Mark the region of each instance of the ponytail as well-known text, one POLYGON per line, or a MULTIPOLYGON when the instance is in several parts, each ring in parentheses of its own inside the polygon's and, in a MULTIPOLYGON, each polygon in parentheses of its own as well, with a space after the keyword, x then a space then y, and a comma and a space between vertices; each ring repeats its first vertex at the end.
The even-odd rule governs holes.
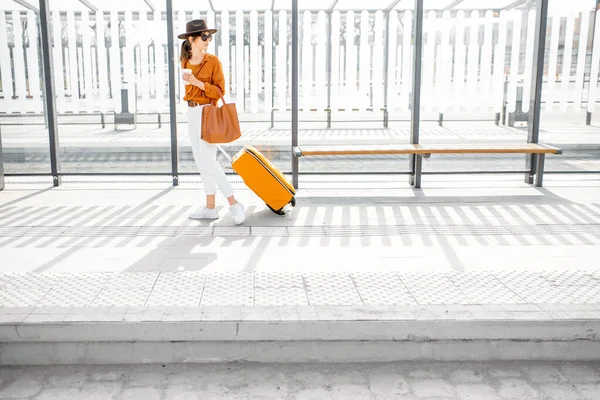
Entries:
POLYGON ((192 54, 192 48, 191 43, 187 40, 189 39, 185 39, 182 44, 181 48, 180 57, 180 62, 182 62, 190 59, 192 54))

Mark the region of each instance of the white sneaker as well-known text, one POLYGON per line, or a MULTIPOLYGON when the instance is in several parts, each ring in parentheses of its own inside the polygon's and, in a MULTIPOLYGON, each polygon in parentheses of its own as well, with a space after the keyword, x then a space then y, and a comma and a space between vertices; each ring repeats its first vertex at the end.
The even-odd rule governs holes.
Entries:
POLYGON ((218 219, 219 217, 217 210, 213 208, 213 209, 208 208, 204 206, 202 206, 196 211, 190 214, 189 217, 191 219, 218 219))
POLYGON ((239 225, 244 222, 244 221, 246 217, 245 208, 241 203, 238 202, 231 206, 230 207, 230 211, 236 225, 239 225))

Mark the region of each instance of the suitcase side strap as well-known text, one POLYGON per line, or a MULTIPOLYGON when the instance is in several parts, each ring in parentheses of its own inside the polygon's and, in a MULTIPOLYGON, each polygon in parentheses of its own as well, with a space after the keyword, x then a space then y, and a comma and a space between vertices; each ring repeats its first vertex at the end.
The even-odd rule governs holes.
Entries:
POLYGON ((290 190, 287 185, 278 178, 276 174, 274 174, 266 164, 262 162, 259 157, 256 156, 253 152, 249 151, 246 148, 246 152, 251 155, 280 183, 293 197, 296 194, 290 190))

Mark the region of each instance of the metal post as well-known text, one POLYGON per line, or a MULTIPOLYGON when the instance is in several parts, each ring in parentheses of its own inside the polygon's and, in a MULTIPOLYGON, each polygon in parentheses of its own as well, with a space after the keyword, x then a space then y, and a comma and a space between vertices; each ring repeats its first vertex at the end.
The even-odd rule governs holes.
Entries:
MULTIPOLYGON (((534 43, 534 62, 532 66, 532 81, 530 101, 528 128, 528 143, 538 143, 539 139, 542 87, 544 69, 546 36, 548 9, 548 0, 537 0, 535 4, 536 10, 536 21, 534 43)), ((526 168, 528 172, 525 176, 525 183, 533 184, 533 179, 538 171, 537 167, 541 165, 538 161, 538 155, 534 154, 526 155, 526 168)))
POLYGON ((39 0, 40 10, 39 16, 40 20, 40 42, 42 51, 44 78, 44 86, 49 139, 51 172, 54 186, 58 186, 62 183, 59 174, 59 145, 56 110, 56 97, 54 89, 54 79, 52 59, 52 46, 49 16, 50 5, 48 0, 39 0))
POLYGON ((166 8, 168 47, 168 69, 170 116, 171 149, 172 175, 173 186, 178 186, 178 149, 177 130, 175 92, 175 66, 174 35, 173 12, 173 0, 166 0, 166 8))
MULTIPOLYGON (((596 20, 597 14, 596 14, 600 7, 600 0, 596 0, 596 4, 594 10, 594 14, 593 12, 594 18, 592 32, 592 40, 591 47, 592 53, 591 60, 594 56, 594 46, 596 27, 596 20)), ((592 122, 592 113, 586 110, 586 126, 590 126, 592 122)), ((591 87, 593 78, 590 71, 589 87, 588 89, 588 93, 591 87)), ((593 83, 596 84, 597 82, 597 76, 593 83)), ((588 102, 589 100, 589 94, 588 96, 588 102)))
POLYGON ((332 33, 332 11, 328 9, 327 16, 327 24, 326 53, 327 82, 327 128, 331 128, 331 101, 332 79, 332 45, 331 41, 332 33))
MULTIPOLYGON (((298 0, 292 0, 292 47, 291 51, 292 60, 291 64, 292 72, 292 124, 292 154, 294 154, 293 150, 298 144, 298 63, 299 59, 298 54, 298 0)), ((292 156, 292 179, 294 188, 298 188, 298 183, 299 161, 297 157, 292 156)))
MULTIPOLYGON (((411 144, 419 144, 420 120, 420 108, 422 65, 423 25, 424 11, 423 0, 415 0, 415 7, 413 21, 414 42, 413 61, 412 101, 411 118, 411 144)), ((409 182, 413 188, 421 188, 422 157, 415 155, 410 155, 410 178, 409 182)))
POLYGON ((388 100, 389 68, 389 62, 390 28, 390 11, 386 9, 385 18, 385 33, 384 56, 384 103, 383 107, 384 119, 383 124, 384 128, 388 128, 388 115, 387 111, 388 107, 388 100))

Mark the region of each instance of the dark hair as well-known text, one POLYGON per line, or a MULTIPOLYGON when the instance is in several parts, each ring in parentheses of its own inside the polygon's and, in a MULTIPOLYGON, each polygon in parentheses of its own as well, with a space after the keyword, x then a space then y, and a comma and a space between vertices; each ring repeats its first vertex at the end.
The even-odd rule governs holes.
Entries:
MULTIPOLYGON (((188 36, 183 42, 181 47, 180 58, 180 62, 182 62, 191 58, 192 54, 192 47, 188 36)), ((195 38, 194 34, 189 36, 194 36, 195 38)))

